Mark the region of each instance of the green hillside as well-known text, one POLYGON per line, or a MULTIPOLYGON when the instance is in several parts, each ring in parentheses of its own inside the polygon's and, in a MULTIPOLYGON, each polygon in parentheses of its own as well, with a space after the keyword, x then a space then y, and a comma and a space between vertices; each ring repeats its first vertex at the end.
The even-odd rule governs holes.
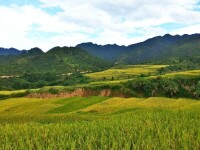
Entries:
POLYGON ((169 35, 167 35, 163 37, 156 37, 148 40, 142 43, 134 45, 129 47, 130 51, 125 53, 121 56, 118 58, 119 62, 120 63, 130 64, 147 63, 153 63, 153 64, 157 63, 172 64, 181 63, 184 61, 189 61, 193 63, 198 62, 199 64, 200 50, 200 37, 197 35, 182 37, 181 39, 177 40, 178 37, 174 37, 169 35))
POLYGON ((69 47, 56 47, 45 53, 40 50, 41 49, 35 48, 20 55, 14 56, 0 56, 0 90, 25 89, 35 88, 39 88, 44 86, 61 85, 71 85, 81 83, 87 83, 89 78, 84 77, 82 74, 91 72, 100 71, 105 69, 112 65, 110 63, 95 57, 91 55, 85 51, 79 48, 69 47))
POLYGON ((193 38, 195 39, 191 39, 180 42, 175 45, 171 48, 166 51, 161 55, 154 60, 151 61, 154 62, 158 61, 158 63, 165 63, 167 62, 169 64, 174 65, 174 67, 170 67, 171 70, 175 69, 180 70, 184 70, 199 69, 200 67, 200 38, 193 38))
POLYGON ((91 43, 83 43, 76 46, 79 47, 87 51, 91 54, 102 59, 107 60, 116 64, 123 64, 130 65, 137 64, 154 63, 152 64, 159 63, 171 64, 175 62, 170 60, 172 60, 181 61, 187 57, 187 60, 190 59, 196 58, 198 60, 194 60, 199 62, 200 50, 199 42, 200 36, 200 34, 184 35, 173 35, 165 34, 167 35, 154 37, 142 42, 126 46, 112 45, 99 45, 91 43))
POLYGON ((27 72, 35 72, 33 73, 40 72, 51 72, 59 74, 69 73, 74 72, 78 70, 79 72, 90 71, 96 71, 101 70, 109 66, 108 63, 105 62, 91 55, 85 51, 79 48, 67 47, 56 47, 45 53, 41 53, 36 49, 28 51, 30 53, 25 53, 21 55, 17 56, 1 56, 0 59, 1 64, 0 67, 0 75, 12 75, 16 76, 18 75, 22 75, 27 72))

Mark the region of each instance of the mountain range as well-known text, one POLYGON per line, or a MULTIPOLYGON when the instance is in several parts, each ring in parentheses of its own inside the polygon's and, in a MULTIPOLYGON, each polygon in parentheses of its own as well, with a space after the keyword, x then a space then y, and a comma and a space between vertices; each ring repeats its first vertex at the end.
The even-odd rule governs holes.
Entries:
POLYGON ((181 36, 179 35, 172 36, 172 35, 167 34, 163 36, 158 36, 147 40, 143 42, 134 44, 127 46, 120 46, 115 44, 111 45, 99 45, 91 43, 85 43, 79 44, 75 47, 55 47, 51 49, 47 52, 43 52, 40 48, 33 48, 30 50, 25 50, 21 51, 14 48, 6 49, 0 47, 0 74, 21 74, 32 71, 37 72, 41 71, 50 72, 57 72, 61 73, 72 72, 78 70, 83 71, 96 71, 104 69, 111 66, 115 64, 140 64, 149 63, 168 64, 181 63, 187 61, 187 64, 195 65, 198 67, 200 64, 200 34, 184 35, 181 36))
POLYGON ((4 56, 9 55, 18 55, 22 53, 23 53, 23 51, 13 48, 8 48, 10 49, 0 47, 0 55, 6 55, 4 56))
MULTIPOLYGON (((200 38, 200 34, 196 34, 188 35, 187 34, 183 35, 182 36, 178 35, 173 36, 169 34, 167 34, 163 36, 158 36, 147 40, 143 42, 138 43, 127 46, 120 46, 116 44, 110 45, 112 44, 104 45, 100 45, 89 42, 90 43, 82 43, 77 45, 76 47, 80 48, 86 51, 92 55, 108 61, 114 62, 119 61, 119 62, 128 64, 145 62, 151 59, 157 58, 159 56, 168 52, 172 53, 171 52, 171 49, 173 49, 173 47, 177 47, 177 45, 183 44, 189 42, 191 43, 193 39, 196 43, 192 44, 194 45, 198 44, 198 39, 200 38)), ((30 53, 30 51, 25 50, 21 51, 14 48, 7 49, 3 48, 0 48, 0 55, 19 55, 25 53, 30 53)))
MULTIPOLYGON (((79 47, 85 50, 93 55, 101 58, 105 60, 108 60, 112 62, 116 62, 124 64, 131 64, 144 63, 148 62, 157 58, 159 61, 159 57, 163 59, 163 54, 166 55, 171 55, 167 53, 172 53, 172 49, 178 45, 185 44, 190 43, 190 47, 195 45, 197 52, 198 50, 198 55, 200 55, 200 48, 198 43, 200 38, 200 34, 186 35, 188 34, 182 35, 184 36, 176 35, 174 36, 167 34, 163 36, 158 36, 147 40, 143 42, 134 44, 128 46, 108 45, 99 45, 91 43, 83 43, 76 46, 79 47)), ((177 53, 180 53, 181 56, 183 52, 186 53, 190 53, 189 49, 185 50, 185 46, 184 48, 183 46, 181 50, 177 50, 177 53)), ((179 54, 177 54, 178 58, 179 54)))

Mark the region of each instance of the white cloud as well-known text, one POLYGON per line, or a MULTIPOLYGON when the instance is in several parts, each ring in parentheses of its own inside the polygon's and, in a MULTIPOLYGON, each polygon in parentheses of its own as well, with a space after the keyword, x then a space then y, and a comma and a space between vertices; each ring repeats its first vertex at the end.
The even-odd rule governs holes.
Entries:
POLYGON ((171 34, 176 35, 177 34, 181 35, 186 34, 190 34, 199 33, 200 25, 200 24, 196 24, 198 25, 193 25, 186 27, 178 29, 172 32, 171 33, 171 34))
POLYGON ((164 34, 168 32, 165 28, 158 27, 159 25, 174 22, 172 23, 186 24, 187 27, 170 32, 183 34, 186 33, 196 33, 200 24, 200 12, 192 9, 196 7, 197 0, 161 0, 163 1, 155 0, 148 1, 144 0, 98 0, 40 0, 43 4, 38 7, 28 5, 22 6, 9 6, 11 7, 0 6, 0 18, 1 22, 0 27, 0 46, 5 47, 15 47, 21 49, 28 49, 32 47, 39 46, 45 51, 57 45, 62 46, 66 45, 73 46, 79 43, 91 41, 101 44, 115 43, 128 45, 151 37, 164 34), (43 32, 59 33, 60 34, 47 38, 29 38, 28 35, 33 29, 33 24, 39 24, 37 30, 43 32), (59 7, 64 10, 55 15, 51 15, 42 10, 49 7, 59 7), (139 33, 143 36, 127 36, 131 33, 139 33))

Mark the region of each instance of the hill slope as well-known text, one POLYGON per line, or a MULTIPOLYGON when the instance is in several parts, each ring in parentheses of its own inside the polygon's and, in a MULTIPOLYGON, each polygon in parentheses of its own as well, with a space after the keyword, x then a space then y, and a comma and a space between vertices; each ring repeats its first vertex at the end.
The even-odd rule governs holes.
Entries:
MULTIPOLYGON (((164 54, 171 53, 177 46, 177 44, 182 44, 186 45, 188 41, 191 49, 193 47, 198 49, 195 54, 191 53, 191 57, 198 55, 200 55, 200 52, 199 47, 195 46, 195 44, 191 44, 192 39, 200 38, 200 34, 186 35, 181 35, 183 36, 177 35, 174 36, 167 34, 163 36, 159 36, 152 38, 140 43, 130 45, 126 47, 127 46, 109 45, 99 45, 91 43, 83 43, 76 46, 80 47, 95 56, 112 62, 117 62, 121 64, 134 64, 147 63, 153 60, 157 61, 163 59, 164 54)), ((178 50, 176 54, 176 56, 180 56, 185 55, 189 52, 189 49, 186 49, 182 51, 178 50)), ((168 55, 168 56, 173 57, 172 55, 168 55)), ((170 61, 166 62, 169 63, 170 61)))
POLYGON ((79 48, 69 47, 56 47, 45 53, 40 50, 41 49, 36 48, 32 49, 29 51, 20 55, 16 56, 1 56, 0 59, 0 75, 20 75, 25 73, 26 72, 55 72, 59 74, 70 72, 79 71, 97 71, 105 68, 109 66, 108 63, 105 62, 91 55, 85 51, 79 48))
POLYGON ((160 57, 160 59, 164 58, 165 56, 165 60, 176 58, 187 60, 187 59, 191 59, 200 58, 200 36, 198 37, 189 39, 180 41, 173 45, 174 46, 168 49, 164 52, 162 54, 160 57))
POLYGON ((126 46, 119 46, 115 44, 113 45, 99 45, 91 43, 83 43, 78 45, 75 47, 79 47, 85 50, 91 54, 97 57, 107 60, 112 61, 114 60, 122 54, 127 50, 126 46))
MULTIPOLYGON (((167 58, 172 58, 175 56, 176 58, 180 58, 181 56, 186 55, 190 53, 190 49, 196 49, 195 51, 197 51, 195 53, 191 53, 191 57, 198 55, 200 55, 200 49, 199 44, 195 45, 197 43, 196 40, 200 38, 200 34, 195 34, 193 35, 186 35, 180 36, 178 35, 174 36, 170 35, 166 35, 162 37, 156 37, 148 40, 144 42, 128 46, 129 52, 124 54, 118 58, 119 62, 126 64, 149 63, 148 62, 152 60, 158 61, 156 60, 161 60, 167 58), (177 53, 173 52, 176 48, 178 44, 179 46, 179 50, 176 50, 176 52, 177 53), (181 45, 187 45, 191 47, 188 50, 187 46, 183 46, 181 45), (185 49, 183 50, 180 49, 185 49), (170 55, 167 54, 172 54, 170 55)), ((166 62, 170 64, 170 61, 166 62)))

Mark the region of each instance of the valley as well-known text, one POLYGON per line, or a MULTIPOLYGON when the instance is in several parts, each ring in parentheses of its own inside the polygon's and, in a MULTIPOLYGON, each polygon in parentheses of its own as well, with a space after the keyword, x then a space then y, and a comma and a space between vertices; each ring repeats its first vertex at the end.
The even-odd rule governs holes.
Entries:
POLYGON ((116 0, 0 0, 0 126, 0 150, 200 150, 200 23, 200 0, 116 0))
POLYGON ((90 43, 81 44, 74 47, 55 47, 47 52, 43 52, 40 48, 34 48, 28 51, 23 51, 20 53, 15 49, 10 55, 5 51, 0 57, 0 149, 8 150, 13 148, 20 149, 133 149, 199 149, 200 131, 200 71, 199 34, 194 35, 174 36, 168 35, 153 38, 138 44, 127 46, 107 45, 103 46, 90 43))

